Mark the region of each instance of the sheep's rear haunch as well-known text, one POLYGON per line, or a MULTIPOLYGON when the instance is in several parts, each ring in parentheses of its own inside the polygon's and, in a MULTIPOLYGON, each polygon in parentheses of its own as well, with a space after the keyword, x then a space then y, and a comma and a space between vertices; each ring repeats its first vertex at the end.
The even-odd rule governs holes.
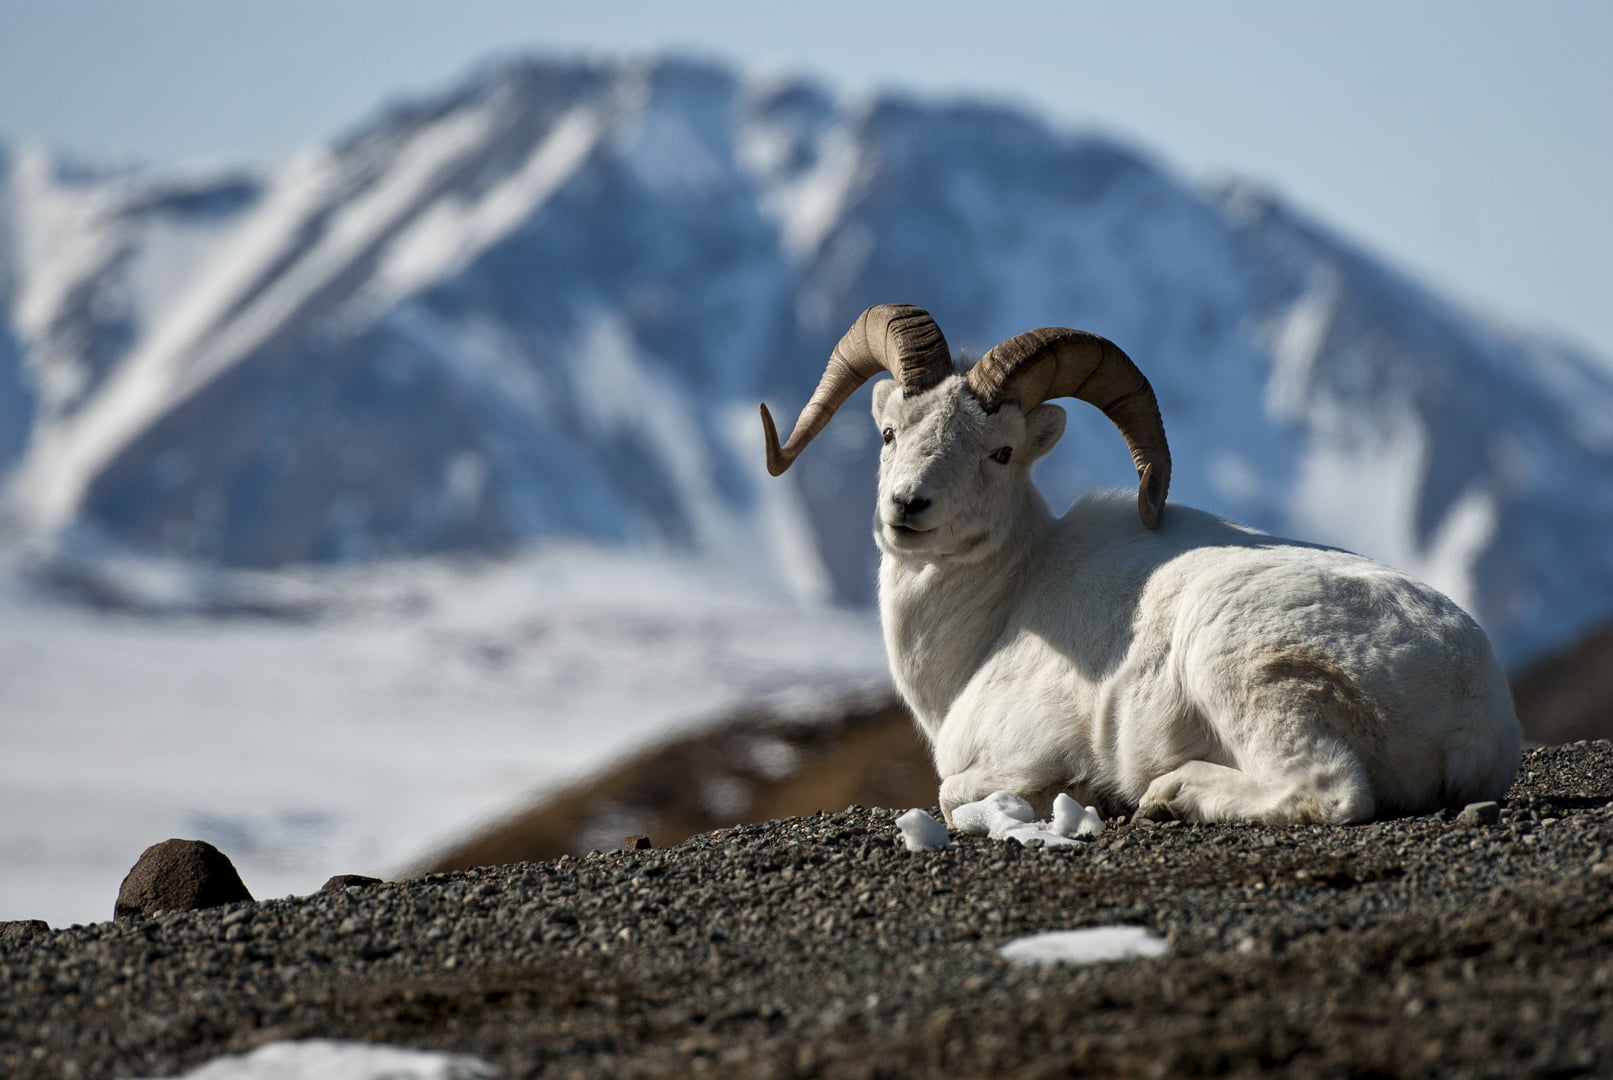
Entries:
POLYGON ((1165 504, 1171 458, 1150 384, 1118 347, 1095 335, 1052 327, 1019 335, 988 352, 967 374, 954 374, 944 339, 927 313, 906 304, 868 308, 837 346, 815 394, 784 446, 763 406, 770 471, 782 473, 860 384, 884 371, 897 377, 874 385, 873 416, 883 438, 874 532, 881 554, 878 603, 893 678, 933 747, 943 812, 1001 790, 1019 793, 1045 815, 1058 792, 1109 811, 1199 821, 1345 823, 1499 797, 1517 772, 1520 735, 1508 685, 1481 628, 1449 598, 1395 570, 1348 552, 1269 536, 1188 507, 1165 504), (1030 469, 1062 436, 1066 414, 1048 398, 1078 397, 1102 408, 1124 435, 1139 474, 1138 496, 1092 493, 1055 518, 1031 482, 1030 469))

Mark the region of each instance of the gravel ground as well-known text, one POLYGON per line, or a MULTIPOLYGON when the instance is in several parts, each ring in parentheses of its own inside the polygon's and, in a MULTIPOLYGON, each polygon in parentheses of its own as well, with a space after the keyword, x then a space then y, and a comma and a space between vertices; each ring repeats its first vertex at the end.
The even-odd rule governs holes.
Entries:
POLYGON ((1471 824, 1448 813, 1345 828, 1118 824, 1079 848, 1038 850, 967 836, 952 851, 911 854, 899 847, 889 810, 851 810, 706 833, 671 849, 603 853, 17 937, 0 934, 0 1077, 163 1076, 275 1038, 341 1037, 478 1053, 512 1076, 1181 1076, 1613 1076, 1613 742, 1532 750, 1495 824, 1471 824), (998 958, 998 946, 1033 931, 1120 923, 1144 925, 1169 940, 1168 956, 1080 968, 1017 969, 998 958))

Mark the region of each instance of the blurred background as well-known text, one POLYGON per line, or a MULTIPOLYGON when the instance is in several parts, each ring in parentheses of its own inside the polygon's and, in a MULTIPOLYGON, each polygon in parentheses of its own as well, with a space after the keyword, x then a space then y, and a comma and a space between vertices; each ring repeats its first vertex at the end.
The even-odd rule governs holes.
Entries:
MULTIPOLYGON (((969 356, 1036 325, 1079 325, 1117 340, 1157 386, 1176 458, 1172 496, 1257 526, 1362 551, 1434 582, 1484 622, 1511 673, 1530 738, 1548 742, 1605 734, 1613 592, 1613 210, 1611 8, 1597 3, 1299 6, 1270 2, 1007 5, 822 3, 792 11, 718 4, 337 3, 13 2, 0 7, 0 919, 102 920, 139 851, 172 835, 213 841, 259 897, 311 891, 333 873, 395 874, 679 836, 743 819, 863 804, 931 805, 935 779, 888 687, 872 601, 874 436, 862 393, 784 479, 764 475, 756 402, 793 417, 838 335, 868 303, 917 302, 969 356)), ((1090 409, 1037 474, 1056 506, 1092 485, 1132 483, 1123 443, 1090 409)))

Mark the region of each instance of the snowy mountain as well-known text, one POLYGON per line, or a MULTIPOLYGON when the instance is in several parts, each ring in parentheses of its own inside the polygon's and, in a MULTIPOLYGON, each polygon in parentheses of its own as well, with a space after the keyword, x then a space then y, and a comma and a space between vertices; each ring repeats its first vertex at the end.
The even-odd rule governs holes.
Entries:
MULTIPOLYGON (((866 304, 902 300, 929 308, 955 348, 976 355, 1013 333, 1050 323, 1092 329, 1121 343, 1157 386, 1176 459, 1173 496, 1261 527, 1362 550, 1430 580, 1472 609, 1513 664, 1613 613, 1613 487, 1595 482, 1613 466, 1613 380, 1591 358, 1462 309, 1247 184, 1195 187, 1112 139, 1059 130, 1028 114, 970 102, 842 101, 807 83, 748 81, 718 67, 676 60, 619 63, 533 60, 496 67, 439 98, 393 109, 342 140, 269 168, 214 174, 78 170, 33 150, 0 155, 0 457, 10 535, 82 570, 110 550, 154 553, 212 566, 256 568, 434 552, 498 552, 535 540, 576 540, 692 554, 759 588, 860 603, 871 596, 874 439, 859 398, 782 480, 764 476, 756 401, 794 416, 837 337, 866 304)), ((1094 483, 1131 484, 1125 448, 1097 412, 1076 405, 1065 441, 1038 475, 1055 504, 1094 483)))

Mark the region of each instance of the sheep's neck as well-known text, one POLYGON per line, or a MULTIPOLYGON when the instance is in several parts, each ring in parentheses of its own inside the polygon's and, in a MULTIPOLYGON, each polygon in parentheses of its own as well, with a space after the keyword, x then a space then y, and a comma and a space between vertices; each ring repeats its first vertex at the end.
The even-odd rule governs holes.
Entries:
POLYGON ((886 553, 881 559, 879 596, 882 630, 892 675, 898 689, 928 735, 934 739, 953 702, 992 651, 999 646, 1041 544, 1051 529, 1052 519, 1039 495, 1031 487, 1001 549, 985 561, 962 563, 886 553))

